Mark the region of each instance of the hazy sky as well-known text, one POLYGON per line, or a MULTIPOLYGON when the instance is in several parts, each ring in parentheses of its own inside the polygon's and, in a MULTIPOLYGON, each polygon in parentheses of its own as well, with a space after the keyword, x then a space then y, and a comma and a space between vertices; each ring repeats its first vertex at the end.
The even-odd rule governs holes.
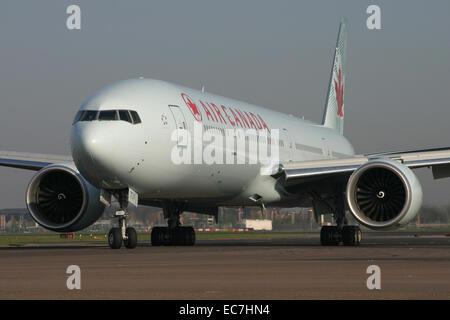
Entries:
MULTIPOLYGON (((0 5, 0 150, 64 154, 70 154, 70 127, 77 108, 94 92, 115 81, 140 76, 165 80, 197 88, 203 83, 208 91, 317 121, 321 119, 334 46, 341 16, 348 17, 347 72, 345 98, 345 134, 359 153, 422 147, 450 145, 450 104, 449 100, 450 50, 450 1, 334 1, 255 1, 59 1, 3 1, 0 5), (81 7, 81 30, 67 30, 66 25, 66 7, 75 3, 81 7), (366 26, 368 4, 377 4, 381 9, 381 30, 368 30, 366 26)), ((0 168, 0 208, 24 206, 25 188, 34 173, 10 168, 0 168)), ((416 172, 423 183, 425 204, 449 204, 450 179, 432 181, 430 170, 422 169, 416 172)))

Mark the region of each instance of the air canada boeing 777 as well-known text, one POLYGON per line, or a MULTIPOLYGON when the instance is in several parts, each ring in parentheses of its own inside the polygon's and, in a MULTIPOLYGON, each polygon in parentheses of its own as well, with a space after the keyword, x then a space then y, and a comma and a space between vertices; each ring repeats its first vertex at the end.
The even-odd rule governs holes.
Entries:
POLYGON ((130 206, 145 205, 161 207, 167 220, 167 227, 153 227, 151 237, 152 245, 194 245, 195 235, 193 228, 181 225, 180 216, 184 211, 188 211, 217 216, 219 207, 306 207, 312 207, 316 219, 321 215, 332 214, 336 225, 322 227, 320 237, 322 245, 358 245, 361 240, 361 231, 358 225, 348 225, 347 210, 359 224, 375 230, 402 227, 415 218, 422 204, 422 187, 412 169, 431 166, 434 179, 450 177, 450 148, 433 148, 369 154, 355 154, 353 147, 343 134, 346 50, 346 25, 344 19, 340 25, 332 65, 322 122, 315 123, 275 111, 205 92, 158 80, 140 78, 117 82, 97 92, 81 106, 74 119, 71 131, 71 157, 1 151, 0 165, 36 171, 26 190, 26 205, 33 219, 44 228, 57 232, 74 232, 90 226, 102 215, 105 209, 115 199, 121 208, 114 213, 119 225, 109 231, 108 242, 111 248, 134 248, 138 242, 135 228, 125 226, 130 206))

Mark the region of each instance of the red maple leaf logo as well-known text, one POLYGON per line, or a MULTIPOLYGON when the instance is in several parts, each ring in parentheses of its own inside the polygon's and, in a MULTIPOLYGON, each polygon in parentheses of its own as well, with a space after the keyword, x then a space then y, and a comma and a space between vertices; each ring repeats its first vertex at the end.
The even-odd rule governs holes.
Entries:
POLYGON ((338 81, 337 83, 335 79, 334 81, 335 85, 336 98, 338 106, 338 111, 337 113, 339 117, 343 118, 343 100, 344 88, 342 82, 341 73, 341 69, 339 69, 338 76, 338 81))
POLYGON ((202 122, 202 115, 198 109, 195 103, 192 99, 192 98, 187 95, 184 93, 181 94, 181 95, 186 104, 189 108, 195 119, 200 122, 201 120, 202 122))

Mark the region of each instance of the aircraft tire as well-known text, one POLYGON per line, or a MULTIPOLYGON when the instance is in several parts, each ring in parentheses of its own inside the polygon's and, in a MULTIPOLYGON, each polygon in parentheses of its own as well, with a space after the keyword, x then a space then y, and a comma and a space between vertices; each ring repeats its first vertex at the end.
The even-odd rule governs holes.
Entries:
POLYGON ((124 239, 124 244, 126 248, 131 249, 135 248, 137 245, 137 234, 135 229, 131 227, 127 227, 126 230, 127 239, 124 239))
POLYGON ((121 232, 120 228, 111 228, 108 234, 108 243, 111 249, 120 249, 123 241, 121 232))
POLYGON ((321 243, 321 245, 326 246, 335 246, 339 245, 341 236, 337 226, 323 226, 321 229, 320 239, 321 243))
POLYGON ((342 232, 342 236, 343 244, 346 246, 359 246, 362 237, 362 233, 359 227, 360 226, 344 226, 342 232))

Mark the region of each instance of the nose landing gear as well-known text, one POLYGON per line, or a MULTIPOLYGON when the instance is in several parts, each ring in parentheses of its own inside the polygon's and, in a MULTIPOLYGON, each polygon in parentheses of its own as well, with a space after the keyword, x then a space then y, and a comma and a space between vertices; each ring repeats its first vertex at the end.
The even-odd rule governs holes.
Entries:
POLYGON ((122 210, 115 211, 114 217, 118 218, 119 222, 119 228, 115 227, 110 230, 108 234, 108 243, 111 249, 118 249, 122 247, 122 242, 126 248, 131 249, 135 248, 137 245, 137 234, 134 228, 130 227, 126 227, 126 219, 127 215, 126 211, 122 210))

